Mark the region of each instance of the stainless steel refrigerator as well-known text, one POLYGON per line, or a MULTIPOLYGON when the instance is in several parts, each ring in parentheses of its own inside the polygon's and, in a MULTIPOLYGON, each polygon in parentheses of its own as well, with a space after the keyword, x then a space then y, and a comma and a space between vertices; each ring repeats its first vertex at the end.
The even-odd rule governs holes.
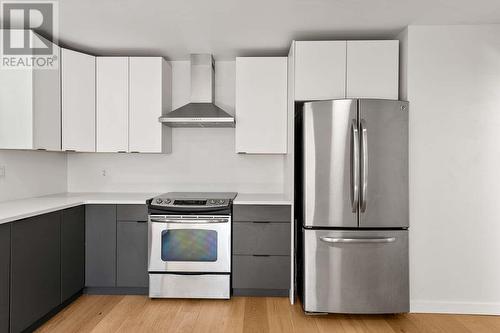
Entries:
POLYGON ((298 207, 298 216, 302 219, 299 243, 303 249, 300 261, 303 305, 305 312, 356 313, 400 313, 409 311, 408 236, 409 219, 408 204, 408 103, 403 101, 364 99, 347 99, 310 102, 304 103, 302 110, 298 110, 296 119, 297 139, 298 207))

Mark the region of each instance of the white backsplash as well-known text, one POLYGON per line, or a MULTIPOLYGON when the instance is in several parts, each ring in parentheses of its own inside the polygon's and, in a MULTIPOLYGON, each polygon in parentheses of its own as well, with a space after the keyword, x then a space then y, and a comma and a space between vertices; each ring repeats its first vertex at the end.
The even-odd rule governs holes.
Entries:
POLYGON ((66 157, 65 153, 31 151, 0 150, 0 167, 4 168, 4 176, 0 178, 0 201, 12 200, 29 197, 65 192, 67 187, 67 178, 66 157))

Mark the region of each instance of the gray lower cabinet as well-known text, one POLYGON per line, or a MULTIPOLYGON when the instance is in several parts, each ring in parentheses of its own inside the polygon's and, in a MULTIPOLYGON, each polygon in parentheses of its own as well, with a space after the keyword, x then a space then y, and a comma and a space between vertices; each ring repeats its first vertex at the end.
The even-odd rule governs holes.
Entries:
POLYGON ((85 252, 85 287, 116 287, 116 205, 87 205, 85 215, 86 224, 85 229, 85 237, 86 241, 85 252))
POLYGON ((148 232, 147 223, 140 221, 118 221, 117 226, 117 287, 148 287, 148 271, 147 267, 148 257, 148 232))
POLYGON ((64 302, 83 289, 85 284, 85 206, 80 206, 68 209, 62 211, 61 234, 61 302, 64 302))
POLYGON ((10 277, 10 240, 11 224, 2 224, 0 227, 0 333, 4 333, 8 332, 9 328, 9 317, 10 277))
POLYGON ((284 223, 240 222, 235 222, 233 225, 233 254, 238 255, 243 255, 247 254, 256 255, 282 255, 289 256, 291 251, 290 246, 290 224, 284 223))
POLYGON ((290 287, 291 247, 291 229, 290 225, 291 213, 291 206, 287 205, 235 205, 233 209, 233 245, 232 268, 232 286, 234 295, 269 296, 287 296, 290 287))
POLYGON ((237 289, 237 293, 242 294, 244 288, 248 290, 249 294, 259 294, 266 295, 266 289, 271 294, 281 294, 278 290, 283 290, 287 294, 290 283, 290 256, 252 255, 235 255, 233 258, 233 289, 237 289))
POLYGON ((61 271, 60 236, 61 212, 55 212, 26 219, 12 223, 11 230, 11 277, 10 332, 21 332, 30 326, 60 304, 61 298, 61 271))

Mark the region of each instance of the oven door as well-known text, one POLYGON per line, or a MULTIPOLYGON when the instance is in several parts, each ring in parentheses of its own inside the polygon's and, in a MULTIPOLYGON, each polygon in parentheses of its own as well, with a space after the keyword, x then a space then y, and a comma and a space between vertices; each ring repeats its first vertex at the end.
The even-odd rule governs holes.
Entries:
POLYGON ((231 219, 230 215, 220 216, 189 216, 149 215, 149 234, 148 239, 149 253, 148 268, 149 272, 192 272, 215 273, 230 273, 231 266, 230 255, 231 233, 231 219))

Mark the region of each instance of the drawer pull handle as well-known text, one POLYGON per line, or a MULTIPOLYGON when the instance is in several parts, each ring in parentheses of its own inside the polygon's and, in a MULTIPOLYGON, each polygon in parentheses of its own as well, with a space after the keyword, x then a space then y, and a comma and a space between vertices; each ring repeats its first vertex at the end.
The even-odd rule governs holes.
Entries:
POLYGON ((270 221, 252 221, 252 223, 260 224, 264 224, 271 223, 270 221))
POLYGON ((320 240, 327 243, 391 243, 395 242, 396 238, 394 237, 372 238, 344 238, 324 237, 320 237, 320 240))
POLYGON ((258 254, 254 254, 251 256, 258 257, 270 257, 270 255, 258 254))

